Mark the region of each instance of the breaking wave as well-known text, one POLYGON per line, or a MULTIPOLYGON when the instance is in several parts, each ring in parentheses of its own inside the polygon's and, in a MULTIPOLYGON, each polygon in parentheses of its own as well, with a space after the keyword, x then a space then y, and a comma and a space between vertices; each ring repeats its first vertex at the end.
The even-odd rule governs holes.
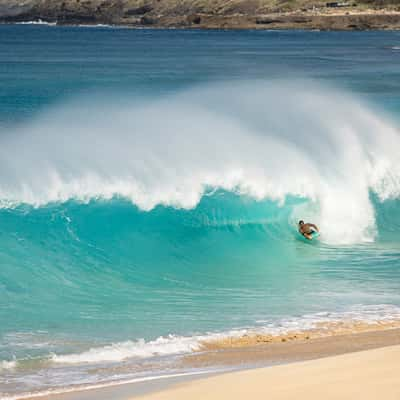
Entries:
POLYGON ((292 210, 292 219, 309 218, 322 227, 324 242, 349 244, 373 241, 377 234, 375 201, 379 203, 400 197, 399 134, 393 125, 376 111, 345 93, 309 82, 284 83, 246 82, 194 89, 159 99, 135 100, 111 98, 107 103, 88 98, 56 108, 27 125, 0 134, 0 204, 5 208, 26 204, 37 207, 74 200, 85 202, 95 199, 108 200, 118 196, 127 199, 142 210, 148 211, 159 205, 192 210, 211 189, 219 189, 250 197, 258 201, 270 200, 283 207, 288 197, 308 200, 307 206, 292 210))

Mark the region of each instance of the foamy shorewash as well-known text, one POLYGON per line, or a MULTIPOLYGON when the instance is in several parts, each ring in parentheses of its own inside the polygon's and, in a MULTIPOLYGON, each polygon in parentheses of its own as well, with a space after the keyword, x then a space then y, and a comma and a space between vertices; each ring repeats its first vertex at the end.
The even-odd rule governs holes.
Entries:
MULTIPOLYGON (((385 329, 391 329, 400 327, 400 307, 385 305, 380 306, 358 307, 344 313, 321 313, 306 315, 296 318, 289 318, 263 326, 248 328, 236 329, 224 332, 211 332, 203 335, 185 336, 170 335, 166 337, 162 337, 149 341, 142 339, 110 344, 103 347, 93 348, 85 352, 73 354, 51 354, 48 358, 49 362, 61 364, 95 364, 101 362, 119 362, 129 359, 144 359, 163 356, 187 354, 195 352, 235 347, 249 346, 293 340, 308 340, 314 338, 350 334, 385 329)), ((3 360, 1 365, 2 369, 12 369, 24 364, 24 360, 3 360)))
MULTIPOLYGON (((172 335, 147 342, 143 340, 117 343, 100 348, 95 348, 79 354, 53 355, 47 361, 61 365, 86 365, 95 367, 107 368, 107 362, 113 370, 118 371, 117 365, 127 360, 132 360, 138 362, 145 359, 154 360, 165 357, 172 356, 171 361, 168 365, 168 370, 156 369, 149 369, 143 374, 134 374, 129 378, 122 379, 117 375, 101 381, 95 381, 88 383, 75 383, 67 386, 44 389, 15 394, 0 393, 0 400, 13 400, 39 397, 47 395, 94 389, 128 383, 142 382, 188 375, 195 375, 235 368, 230 365, 216 365, 212 368, 194 366, 183 357, 198 353, 205 356, 211 352, 227 349, 260 346, 267 346, 273 343, 283 343, 295 341, 310 342, 314 339, 380 331, 400 328, 400 308, 382 305, 372 307, 354 310, 344 313, 322 313, 284 320, 276 324, 262 327, 233 330, 228 332, 212 333, 190 337, 181 337, 172 335)), ((0 368, 5 373, 24 366, 24 360, 1 361, 0 368)))
POLYGON ((363 332, 384 329, 388 329, 400 327, 400 307, 385 305, 374 306, 354 307, 348 311, 340 313, 319 313, 284 319, 264 325, 260 320, 260 326, 239 329, 223 332, 212 332, 200 335, 186 336, 171 335, 146 342, 144 339, 111 344, 105 347, 93 348, 83 353, 59 355, 51 355, 50 360, 56 363, 71 364, 106 362, 117 362, 132 358, 143 359, 151 357, 185 354, 193 352, 210 350, 227 347, 236 347, 298 339, 306 339, 363 332))
POLYGON ((400 328, 400 320, 386 321, 378 321, 374 322, 345 320, 346 321, 328 322, 324 323, 322 322, 316 323, 315 328, 304 330, 295 330, 276 335, 270 334, 251 332, 245 334, 241 336, 228 336, 224 338, 207 340, 201 343, 201 350, 205 351, 261 345, 299 340, 311 340, 317 338, 345 335, 391 329, 400 328))

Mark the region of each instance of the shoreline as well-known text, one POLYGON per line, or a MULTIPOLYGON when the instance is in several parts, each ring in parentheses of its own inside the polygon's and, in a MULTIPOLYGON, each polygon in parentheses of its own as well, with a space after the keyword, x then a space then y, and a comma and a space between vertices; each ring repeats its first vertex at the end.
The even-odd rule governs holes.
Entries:
POLYGON ((231 371, 256 370, 263 368, 275 368, 276 366, 295 365, 302 362, 311 362, 322 359, 328 359, 346 354, 353 354, 396 345, 400 346, 400 327, 395 327, 326 336, 315 336, 309 339, 301 338, 294 340, 278 341, 253 345, 242 344, 238 346, 221 348, 217 346, 213 350, 194 352, 183 357, 179 366, 195 373, 185 373, 140 381, 112 383, 92 388, 76 388, 69 392, 28 396, 23 396, 26 399, 65 400, 79 400, 83 399, 92 400, 106 400, 110 398, 117 400, 125 400, 137 396, 147 395, 151 396, 155 392, 161 392, 168 391, 171 386, 186 383, 195 387, 195 382, 204 380, 204 376, 220 376, 233 373, 231 371))
POLYGON ((351 8, 337 9, 319 8, 304 10, 294 10, 283 12, 271 12, 259 14, 209 14, 201 13, 177 16, 165 15, 150 16, 144 15, 133 19, 129 18, 108 19, 94 15, 84 17, 72 11, 68 14, 68 18, 58 12, 45 10, 13 15, 0 15, 0 24, 16 24, 62 26, 101 27, 141 29, 208 30, 266 30, 343 31, 400 30, 400 10, 382 9, 355 9, 351 8))
POLYGON ((219 365, 227 366, 249 365, 256 366, 282 364, 334 356, 351 352, 355 352, 400 344, 400 327, 396 326, 390 327, 341 333, 337 331, 323 334, 316 330, 316 334, 305 333, 293 339, 287 339, 294 334, 282 335, 276 341, 256 343, 253 339, 249 341, 246 337, 243 344, 240 338, 233 346, 216 344, 213 350, 202 353, 193 353, 186 356, 183 360, 184 365, 201 368, 219 365))

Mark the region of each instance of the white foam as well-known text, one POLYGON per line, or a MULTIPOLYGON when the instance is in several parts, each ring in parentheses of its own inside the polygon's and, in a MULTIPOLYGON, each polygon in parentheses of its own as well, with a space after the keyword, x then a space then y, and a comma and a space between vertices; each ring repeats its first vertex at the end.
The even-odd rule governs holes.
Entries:
POLYGON ((136 102, 128 99, 110 99, 106 105, 98 102, 99 96, 60 107, 22 128, 0 134, 0 203, 4 208, 23 203, 40 206, 53 202, 75 199, 85 202, 95 198, 110 199, 114 196, 123 196, 144 210, 150 210, 158 204, 187 209, 195 207, 208 186, 247 194, 257 199, 267 198, 283 202, 287 195, 307 197, 315 201, 315 207, 294 211, 293 220, 308 217, 320 226, 323 233, 320 239, 332 243, 357 243, 373 240, 376 234, 374 210, 369 197, 370 190, 374 190, 381 200, 400 196, 400 137, 393 125, 357 100, 330 88, 320 87, 310 82, 294 83, 234 83, 201 89, 197 88, 163 99, 136 102))
POLYGON ((194 335, 189 337, 172 335, 147 342, 143 339, 136 341, 128 341, 116 343, 102 347, 94 348, 81 353, 60 355, 53 354, 51 360, 56 363, 75 364, 110 362, 119 362, 127 359, 186 354, 202 349, 202 342, 223 339, 229 337, 241 337, 245 335, 259 334, 276 335, 276 336, 295 331, 305 331, 334 322, 361 322, 373 324, 380 322, 400 321, 400 307, 384 304, 367 306, 357 305, 341 312, 323 312, 282 319, 277 321, 265 320, 256 321, 260 326, 232 330, 223 332, 213 332, 202 335, 194 335))
POLYGON ((57 22, 50 22, 44 21, 40 19, 36 20, 30 21, 25 21, 17 22, 14 24, 25 25, 39 25, 56 26, 57 24, 57 22))
POLYGON ((7 361, 9 360, 2 360, 4 361, 0 361, 0 371, 3 370, 14 370, 17 365, 17 361, 15 360, 7 361))
POLYGON ((225 369, 211 370, 212 369, 204 371, 197 371, 151 376, 129 379, 121 381, 116 381, 84 385, 79 385, 72 387, 65 387, 58 389, 43 390, 36 392, 21 393, 21 394, 0 397, 0 400, 15 400, 35 398, 52 395, 84 391, 128 384, 144 382, 148 382, 173 378, 202 375, 214 372, 221 372, 225 369))
MULTIPOLYGON (((172 335, 147 342, 143 340, 135 341, 128 341, 91 349, 80 353, 59 355, 53 354, 49 359, 61 367, 63 363, 68 367, 74 365, 79 366, 100 364, 104 368, 104 363, 124 361, 130 359, 132 360, 162 356, 187 354, 201 349, 202 342, 223 339, 229 337, 241 337, 245 335, 261 334, 272 335, 280 335, 292 332, 306 331, 315 328, 321 329, 325 325, 329 330, 331 322, 360 322, 374 324, 384 322, 400 321, 400 307, 388 304, 363 306, 359 305, 353 306, 346 310, 339 312, 321 312, 283 319, 274 321, 269 319, 257 321, 258 326, 221 332, 214 332, 188 337, 172 335)), ((122 380, 121 377, 114 376, 114 380, 94 383, 85 383, 42 391, 9 395, 0 398, 0 400, 12 400, 35 397, 59 393, 65 393, 130 383, 148 381, 173 377, 206 373, 211 370, 177 373, 165 375, 137 377, 122 380)), ((4 361, 0 364, 8 369, 15 368, 20 360, 4 361)))
POLYGON ((121 361, 130 358, 147 358, 155 356, 169 355, 187 353, 194 351, 199 349, 199 343, 197 337, 181 337, 172 335, 167 337, 160 337, 155 340, 146 342, 143 338, 137 341, 127 341, 113 344, 99 348, 93 348, 85 352, 78 354, 56 355, 52 355, 52 361, 60 363, 95 363, 105 361, 121 361))
POLYGON ((77 26, 85 28, 103 28, 120 29, 129 29, 125 26, 121 25, 100 24, 80 24, 77 26))
MULTIPOLYGON (((368 324, 385 323, 387 322, 400 321, 400 307, 388 304, 383 304, 379 305, 355 305, 344 311, 338 312, 321 312, 304 315, 300 317, 295 317, 283 319, 275 324, 269 325, 263 329, 265 333, 276 334, 283 334, 294 330, 305 331, 326 325, 328 328, 330 323, 343 322, 362 322, 368 324)), ((258 323, 264 323, 268 321, 259 320, 258 323)))

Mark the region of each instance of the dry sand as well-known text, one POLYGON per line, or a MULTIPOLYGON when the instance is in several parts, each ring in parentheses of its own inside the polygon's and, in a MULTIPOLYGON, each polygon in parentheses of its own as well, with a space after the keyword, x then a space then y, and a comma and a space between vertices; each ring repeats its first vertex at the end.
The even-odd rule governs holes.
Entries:
POLYGON ((246 399, 257 400, 308 399, 306 400, 352 399, 375 400, 379 399, 392 400, 400 400, 400 345, 387 347, 320 359, 277 366, 237 372, 181 384, 166 390, 139 398, 145 400, 240 400, 246 399))

